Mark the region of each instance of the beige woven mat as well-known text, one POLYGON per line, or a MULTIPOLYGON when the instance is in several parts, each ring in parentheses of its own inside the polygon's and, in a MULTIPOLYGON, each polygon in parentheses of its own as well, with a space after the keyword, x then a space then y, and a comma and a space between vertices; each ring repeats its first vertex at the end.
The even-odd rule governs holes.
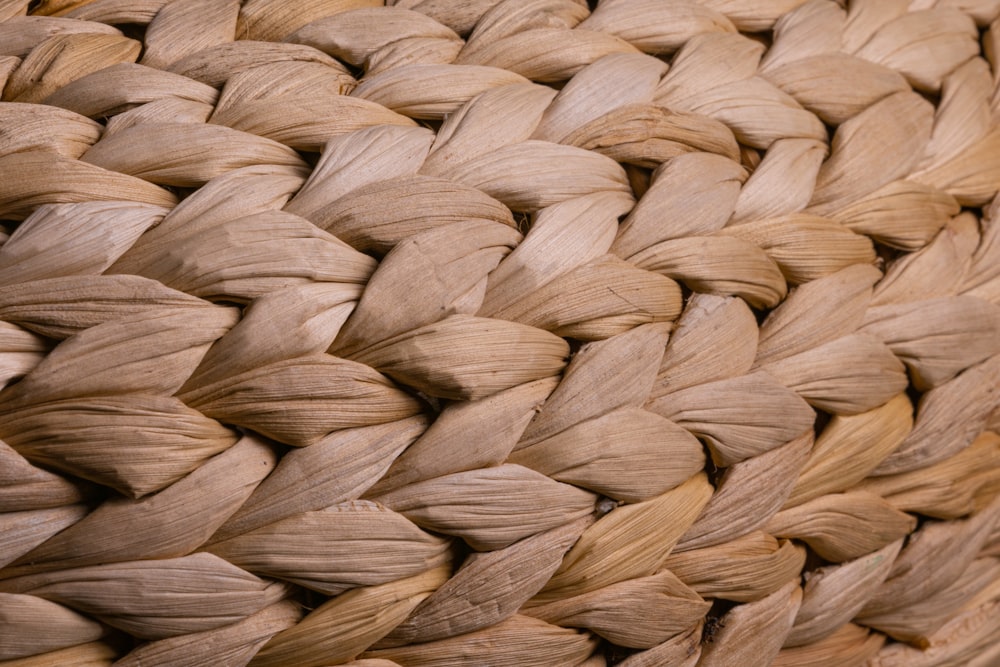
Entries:
POLYGON ((7 666, 475 666, 888 667, 1000 664, 1000 0, 396 0, 0 0, 0 664, 7 666))

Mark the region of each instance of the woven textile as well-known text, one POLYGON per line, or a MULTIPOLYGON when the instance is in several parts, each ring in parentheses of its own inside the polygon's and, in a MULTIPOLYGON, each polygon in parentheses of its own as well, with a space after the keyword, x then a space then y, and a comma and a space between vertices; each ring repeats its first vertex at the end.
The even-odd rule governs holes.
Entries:
POLYGON ((996 667, 1000 654, 1000 0, 0 0, 0 665, 24 667, 612 666, 635 667, 996 667))

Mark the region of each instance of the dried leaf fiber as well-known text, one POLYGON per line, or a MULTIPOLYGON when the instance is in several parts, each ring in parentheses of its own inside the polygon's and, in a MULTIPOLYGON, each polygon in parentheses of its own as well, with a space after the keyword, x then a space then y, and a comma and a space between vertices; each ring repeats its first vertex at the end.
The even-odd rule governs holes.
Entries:
POLYGON ((951 667, 996 667, 1000 652, 1000 0, 0 0, 0 667, 951 667))

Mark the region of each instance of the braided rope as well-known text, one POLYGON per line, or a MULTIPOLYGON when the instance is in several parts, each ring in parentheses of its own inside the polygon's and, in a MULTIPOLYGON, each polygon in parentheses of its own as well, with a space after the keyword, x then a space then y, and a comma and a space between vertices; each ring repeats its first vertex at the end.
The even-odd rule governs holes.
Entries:
POLYGON ((237 666, 623 665, 627 667, 989 665, 1000 659, 1000 72, 1000 3, 995 0, 502 0, 139 0, 0 0, 0 665, 237 666))

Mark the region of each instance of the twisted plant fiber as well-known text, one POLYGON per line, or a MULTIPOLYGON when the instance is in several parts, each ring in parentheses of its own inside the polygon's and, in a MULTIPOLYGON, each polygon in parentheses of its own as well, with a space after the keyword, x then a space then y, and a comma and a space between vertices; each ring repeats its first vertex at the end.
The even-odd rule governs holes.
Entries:
POLYGON ((397 0, 0 0, 0 665, 358 667, 453 665, 907 666, 1000 664, 1000 70, 1000 3, 996 0, 397 0))

